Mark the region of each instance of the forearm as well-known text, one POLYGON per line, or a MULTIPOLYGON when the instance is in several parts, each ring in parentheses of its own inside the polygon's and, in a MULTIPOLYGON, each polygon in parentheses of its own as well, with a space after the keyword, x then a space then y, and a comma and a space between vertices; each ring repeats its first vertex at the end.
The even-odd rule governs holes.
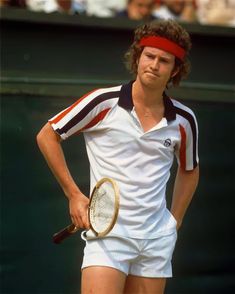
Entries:
POLYGON ((199 167, 196 167, 194 170, 190 171, 185 171, 183 170, 179 167, 177 172, 172 199, 171 212, 174 216, 177 222, 177 227, 178 229, 181 225, 184 216, 191 201, 197 187, 199 178, 199 167))
POLYGON ((59 136, 54 132, 49 123, 42 128, 42 129, 37 136, 37 142, 41 152, 46 160, 48 165, 59 183, 65 194, 69 199, 74 196, 81 194, 80 190, 75 183, 69 171, 60 142, 59 136))
POLYGON ((42 129, 37 136, 37 141, 38 145, 48 164, 51 170, 59 183, 65 194, 69 200, 69 205, 71 218, 73 223, 78 227, 83 228, 89 228, 89 223, 87 215, 87 211, 89 203, 88 199, 80 190, 74 181, 69 171, 64 155, 60 142, 60 137, 56 134, 48 122, 42 129))

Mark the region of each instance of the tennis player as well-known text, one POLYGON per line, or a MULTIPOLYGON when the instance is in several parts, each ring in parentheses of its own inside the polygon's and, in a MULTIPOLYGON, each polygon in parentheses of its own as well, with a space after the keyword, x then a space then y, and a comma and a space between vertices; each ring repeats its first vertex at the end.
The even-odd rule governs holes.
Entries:
POLYGON ((127 293, 164 293, 166 279, 172 276, 171 260, 178 232, 197 185, 199 176, 198 157, 198 129, 194 113, 181 103, 167 96, 166 89, 171 83, 176 87, 189 71, 188 55, 191 45, 189 34, 177 22, 166 20, 148 23, 136 29, 133 43, 126 54, 127 64, 135 78, 127 84, 95 90, 85 95, 69 107, 55 116, 42 128, 37 137, 39 147, 68 199, 72 223, 81 228, 90 229, 87 216, 88 200, 70 174, 61 146, 61 141, 83 132, 90 164, 90 179, 91 189, 102 177, 112 177, 117 183, 120 190, 120 208, 117 221, 112 231, 104 238, 87 238, 82 267, 82 293, 100 293, 104 294, 127 293), (178 167, 170 212, 167 208, 165 193, 174 157, 178 160, 178 167))

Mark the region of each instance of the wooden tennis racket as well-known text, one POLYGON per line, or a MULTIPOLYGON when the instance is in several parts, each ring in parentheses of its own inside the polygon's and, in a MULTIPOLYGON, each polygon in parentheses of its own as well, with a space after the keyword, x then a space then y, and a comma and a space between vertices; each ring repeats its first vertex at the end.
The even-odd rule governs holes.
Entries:
MULTIPOLYGON (((119 208, 119 191, 118 187, 116 183, 113 179, 109 178, 102 178, 95 186, 92 192, 90 199, 88 211, 88 215, 91 229, 94 233, 96 237, 103 237, 111 231, 115 224, 117 219, 119 208)), ((61 230, 53 235, 53 242, 58 244, 71 235, 81 229, 73 224, 70 225, 61 230)))

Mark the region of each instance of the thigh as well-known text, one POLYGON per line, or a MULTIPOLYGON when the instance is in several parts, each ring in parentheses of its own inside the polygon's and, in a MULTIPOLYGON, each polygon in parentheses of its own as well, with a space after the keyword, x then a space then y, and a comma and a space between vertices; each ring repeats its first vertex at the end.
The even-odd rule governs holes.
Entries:
POLYGON ((92 267, 87 267, 82 270, 82 274, 81 293, 84 294, 92 293, 101 294, 121 294, 123 293, 124 285, 125 285, 126 275, 122 272, 116 269, 110 267, 98 266, 90 266, 92 267))
POLYGON ((139 294, 163 294, 165 289, 166 279, 164 278, 152 278, 140 277, 129 275, 126 280, 126 282, 124 290, 124 294, 134 294, 132 293, 139 294))
POLYGON ((90 267, 106 267, 113 268, 123 273, 127 276, 129 273, 130 264, 134 258, 138 257, 138 248, 135 247, 135 242, 131 240, 125 238, 110 236, 108 237, 95 239, 86 241, 86 245, 84 249, 84 255, 83 259, 82 268, 83 269, 90 267))
POLYGON ((153 278, 165 278, 172 277, 172 266, 171 261, 177 235, 175 231, 174 233, 154 239, 150 240, 145 240, 144 244, 141 249, 139 256, 137 260, 131 264, 129 271, 129 275, 138 277, 153 278))

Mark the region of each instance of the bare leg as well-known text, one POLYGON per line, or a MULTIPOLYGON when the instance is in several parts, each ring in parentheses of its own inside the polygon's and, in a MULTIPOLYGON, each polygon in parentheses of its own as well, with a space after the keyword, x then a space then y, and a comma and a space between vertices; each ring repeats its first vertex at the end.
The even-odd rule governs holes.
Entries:
POLYGON ((98 294, 122 294, 123 292, 124 287, 126 278, 126 275, 118 270, 110 267, 98 266, 89 266, 91 267, 84 268, 82 271, 82 280, 81 293, 84 294, 89 294, 93 293, 98 294))
POLYGON ((126 294, 163 294, 164 292, 165 287, 166 283, 166 279, 164 278, 150 278, 140 277, 129 275, 126 280, 126 282, 124 292, 126 294))

